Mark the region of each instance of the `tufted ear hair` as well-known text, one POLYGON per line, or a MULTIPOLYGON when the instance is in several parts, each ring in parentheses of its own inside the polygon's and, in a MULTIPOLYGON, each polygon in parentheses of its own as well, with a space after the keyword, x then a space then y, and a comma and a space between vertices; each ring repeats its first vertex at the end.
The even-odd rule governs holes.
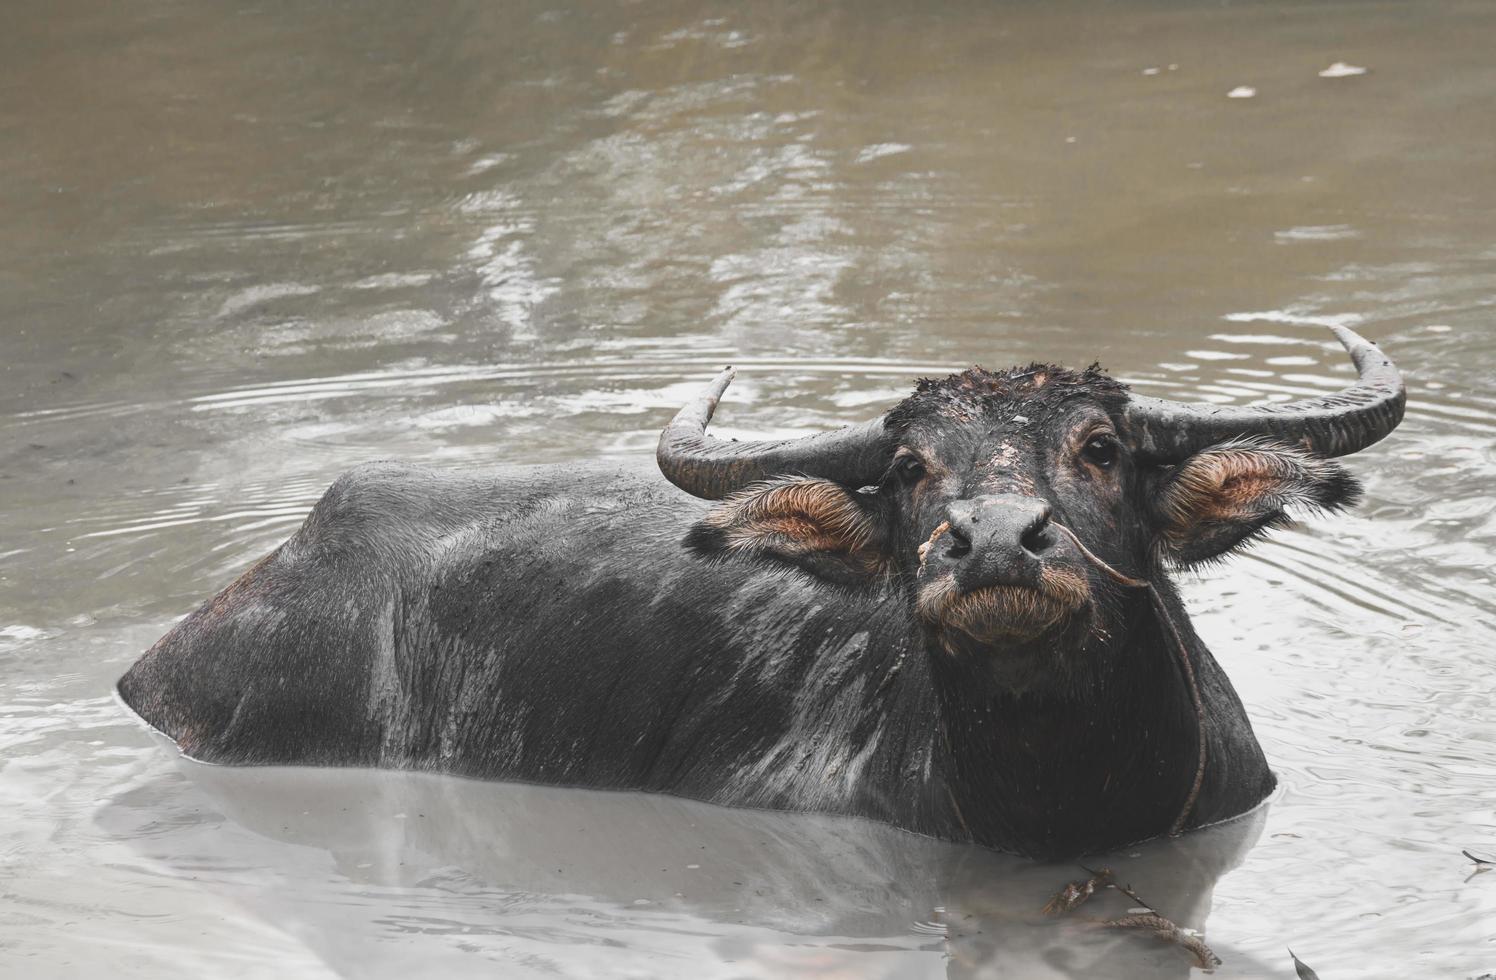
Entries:
POLYGON ((686 545, 701 553, 755 556, 789 563, 818 576, 844 584, 858 584, 888 570, 888 556, 883 546, 884 536, 874 501, 860 499, 841 485, 828 480, 784 477, 748 486, 724 499, 688 531, 686 545))
POLYGON ((1316 511, 1334 511, 1355 503, 1362 491, 1359 482, 1339 464, 1286 445, 1266 441, 1250 440, 1224 443, 1204 449, 1164 473, 1152 497, 1151 506, 1159 534, 1157 541, 1162 557, 1178 566, 1188 567, 1222 557, 1288 521, 1285 509, 1293 505, 1316 511))

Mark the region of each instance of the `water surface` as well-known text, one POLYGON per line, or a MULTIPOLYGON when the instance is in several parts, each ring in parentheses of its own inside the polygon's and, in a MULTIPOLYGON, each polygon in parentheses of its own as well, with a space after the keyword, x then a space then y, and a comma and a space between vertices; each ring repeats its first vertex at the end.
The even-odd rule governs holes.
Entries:
POLYGON ((21 2, 0 33, 0 799, 0 971, 9 975, 391 976, 424 973, 524 976, 1146 976, 1188 973, 1181 951, 1035 916, 1073 866, 1036 866, 846 820, 731 811, 660 798, 547 790, 398 774, 215 770, 178 762, 111 699, 113 680, 171 623, 287 536, 338 471, 385 456, 455 467, 647 454, 675 405, 725 361, 741 368, 720 419, 724 433, 804 433, 873 415, 920 377, 973 363, 1099 362, 1150 395, 1236 403, 1324 392, 1350 376, 1324 325, 1350 324, 1391 351, 1409 376, 1405 425, 1351 463, 1369 491, 1354 514, 1309 521, 1184 585, 1195 623, 1235 681, 1283 785, 1252 821, 1108 857, 1151 902, 1207 937, 1228 976, 1292 975, 1285 946, 1330 976, 1466 976, 1496 969, 1496 874, 1478 875, 1459 851, 1496 852, 1496 583, 1496 168, 1496 7, 1486 3, 634 4, 21 2))

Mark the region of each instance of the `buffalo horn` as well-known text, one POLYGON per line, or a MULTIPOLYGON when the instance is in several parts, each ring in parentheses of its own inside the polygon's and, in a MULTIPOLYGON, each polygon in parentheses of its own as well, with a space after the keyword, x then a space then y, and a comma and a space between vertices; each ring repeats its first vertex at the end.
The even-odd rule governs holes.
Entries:
POLYGON ((1243 407, 1216 407, 1132 395, 1126 411, 1136 453, 1148 461, 1173 464, 1208 446, 1241 438, 1262 437, 1301 447, 1320 456, 1334 457, 1354 453, 1382 439, 1396 427, 1404 415, 1406 395, 1402 376, 1390 359, 1378 348, 1347 328, 1330 326, 1358 369, 1358 381, 1337 393, 1285 403, 1243 407))
POLYGON ((893 447, 885 431, 881 417, 837 430, 794 439, 737 441, 717 439, 704 433, 722 394, 733 379, 734 371, 728 367, 680 411, 662 432, 656 456, 661 473, 673 484, 696 497, 718 500, 747 485, 778 475, 790 474, 820 477, 856 487, 877 481, 887 467, 893 447))

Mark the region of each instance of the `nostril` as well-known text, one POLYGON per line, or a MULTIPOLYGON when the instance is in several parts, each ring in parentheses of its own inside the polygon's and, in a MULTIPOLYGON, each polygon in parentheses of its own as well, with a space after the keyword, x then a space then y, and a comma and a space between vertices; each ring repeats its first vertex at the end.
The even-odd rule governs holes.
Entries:
POLYGON ((971 552, 971 543, 969 538, 955 527, 951 527, 947 533, 950 544, 946 552, 947 558, 958 559, 965 556, 971 552))
POLYGON ((1023 549, 1036 556, 1052 547, 1055 543, 1053 536, 1049 531, 1046 524, 1036 524, 1028 529, 1021 537, 1020 544, 1023 549))
POLYGON ((1055 539, 1049 529, 1051 509, 1046 503, 1038 512, 1033 514, 1030 522, 1020 537, 1020 546, 1031 554, 1037 556, 1054 545, 1055 539))

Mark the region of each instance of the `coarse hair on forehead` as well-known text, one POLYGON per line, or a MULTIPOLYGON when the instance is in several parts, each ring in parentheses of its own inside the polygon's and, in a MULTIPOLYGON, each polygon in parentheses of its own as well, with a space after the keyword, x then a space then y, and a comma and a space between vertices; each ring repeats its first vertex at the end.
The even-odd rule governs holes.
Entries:
POLYGON ((1081 372, 1048 364, 1036 363, 995 372, 976 366, 943 378, 926 378, 916 381, 915 392, 890 411, 885 419, 885 428, 900 435, 922 420, 974 421, 996 412, 1015 412, 1035 421, 1047 421, 1069 402, 1084 398, 1092 399, 1111 415, 1120 412, 1128 397, 1128 387, 1109 376, 1095 362, 1081 372))

